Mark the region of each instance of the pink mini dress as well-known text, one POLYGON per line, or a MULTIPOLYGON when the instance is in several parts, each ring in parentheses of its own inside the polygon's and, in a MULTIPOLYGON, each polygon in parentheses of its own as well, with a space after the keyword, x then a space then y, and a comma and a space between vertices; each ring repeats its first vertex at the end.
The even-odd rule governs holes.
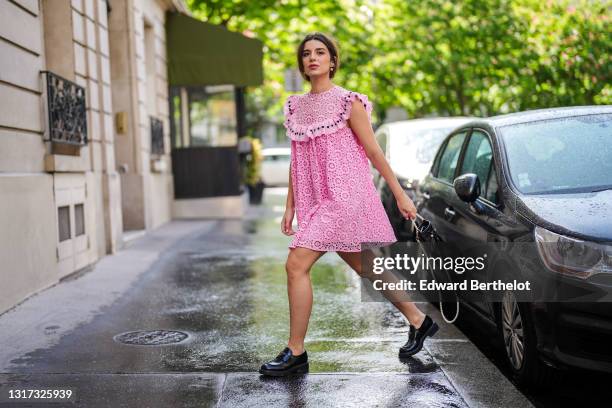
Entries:
POLYGON ((325 92, 289 96, 284 105, 284 122, 291 145, 291 176, 298 227, 288 248, 304 247, 320 251, 360 252, 364 248, 383 246, 397 242, 396 238, 373 181, 368 158, 357 136, 348 125, 352 104, 356 98, 363 104, 371 122, 372 104, 365 95, 335 85, 325 92))

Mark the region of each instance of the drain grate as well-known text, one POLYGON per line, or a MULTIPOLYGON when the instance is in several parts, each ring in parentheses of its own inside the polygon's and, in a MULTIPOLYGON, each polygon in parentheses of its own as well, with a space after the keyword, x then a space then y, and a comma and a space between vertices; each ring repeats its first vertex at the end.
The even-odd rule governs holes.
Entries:
POLYGON ((162 330, 155 330, 151 331, 135 331, 119 334, 114 337, 114 340, 125 344, 136 345, 161 345, 178 343, 184 340, 188 337, 188 334, 180 331, 162 330))

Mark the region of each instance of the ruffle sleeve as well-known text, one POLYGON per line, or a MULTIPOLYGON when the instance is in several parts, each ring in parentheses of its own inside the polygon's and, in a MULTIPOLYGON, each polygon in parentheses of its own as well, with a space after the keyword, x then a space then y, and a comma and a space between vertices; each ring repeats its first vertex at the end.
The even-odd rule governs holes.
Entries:
POLYGON ((371 115, 373 108, 372 104, 369 100, 367 96, 363 94, 351 91, 350 90, 346 97, 348 101, 343 104, 344 107, 346 107, 346 111, 343 116, 344 119, 347 120, 350 118, 350 114, 352 107, 352 103, 356 98, 363 104, 368 116, 369 121, 371 122, 371 115))
POLYGON ((339 106, 335 113, 329 119, 305 125, 296 123, 295 116, 295 110, 297 106, 296 94, 288 97, 284 105, 283 110, 285 118, 284 125, 287 130, 287 136, 291 139, 297 141, 305 141, 323 135, 333 133, 348 126, 347 122, 350 116, 353 101, 357 98, 364 106, 368 115, 368 119, 371 121, 372 104, 366 95, 348 90, 345 94, 341 95, 339 106))
POLYGON ((293 106, 294 102, 295 95, 291 95, 289 96, 288 96, 283 106, 283 111, 285 119, 285 123, 286 123, 288 118, 293 114, 293 110, 296 108, 293 106))

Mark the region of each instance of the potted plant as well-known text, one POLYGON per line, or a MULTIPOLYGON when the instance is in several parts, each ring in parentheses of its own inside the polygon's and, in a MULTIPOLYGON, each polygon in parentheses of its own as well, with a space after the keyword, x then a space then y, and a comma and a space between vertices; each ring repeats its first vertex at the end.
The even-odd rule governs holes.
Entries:
POLYGON ((263 158, 261 141, 257 138, 247 136, 251 143, 251 150, 246 158, 245 183, 247 186, 249 193, 249 202, 252 204, 260 204, 262 200, 264 185, 263 181, 261 179, 261 167, 263 158))

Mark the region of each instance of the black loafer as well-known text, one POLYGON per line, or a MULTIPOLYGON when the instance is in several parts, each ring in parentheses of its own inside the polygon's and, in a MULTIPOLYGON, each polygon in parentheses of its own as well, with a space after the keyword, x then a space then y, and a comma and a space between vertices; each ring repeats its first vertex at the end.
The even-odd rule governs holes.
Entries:
POLYGON ((286 347, 275 359, 264 364, 260 367, 259 372, 261 374, 271 376, 283 376, 293 374, 300 374, 307 373, 309 369, 307 352, 305 351, 299 355, 294 356, 290 348, 286 347))
POLYGON ((415 339, 416 333, 416 328, 411 324, 409 324, 408 341, 400 348, 405 349, 409 349, 413 344, 415 339))
POLYGON ((415 330, 416 332, 413 343, 406 348, 406 345, 401 347, 399 351, 399 357, 403 358, 411 356, 417 353, 422 349, 425 338, 429 336, 432 336, 438 331, 439 327, 427 314, 420 328, 415 330))

